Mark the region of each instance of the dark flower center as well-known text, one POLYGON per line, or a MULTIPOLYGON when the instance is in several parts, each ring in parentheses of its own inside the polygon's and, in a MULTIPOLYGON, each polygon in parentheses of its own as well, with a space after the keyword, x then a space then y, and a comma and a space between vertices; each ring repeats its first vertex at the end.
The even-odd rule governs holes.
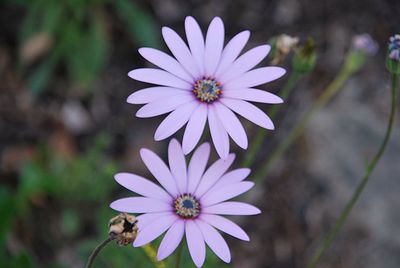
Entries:
POLYGON ((200 79, 196 81, 194 85, 193 92, 195 95, 200 101, 210 103, 214 101, 219 98, 219 97, 222 93, 221 86, 221 84, 214 79, 210 77, 203 77, 203 79, 200 79))
POLYGON ((200 205, 198 201, 192 195, 188 194, 183 194, 176 199, 174 203, 174 207, 176 214, 185 219, 187 219, 194 218, 198 216, 200 212, 200 205))

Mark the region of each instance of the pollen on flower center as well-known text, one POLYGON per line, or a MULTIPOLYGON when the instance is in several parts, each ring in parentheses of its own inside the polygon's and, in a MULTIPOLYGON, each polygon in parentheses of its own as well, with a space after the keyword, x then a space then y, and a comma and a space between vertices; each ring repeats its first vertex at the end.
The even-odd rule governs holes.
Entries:
POLYGON ((198 201, 192 195, 188 194, 183 194, 176 199, 174 203, 174 207, 176 214, 185 219, 187 219, 194 218, 198 216, 200 212, 200 205, 198 201))
POLYGON ((200 101, 210 103, 214 101, 219 98, 220 95, 222 94, 221 85, 219 82, 214 79, 210 77, 202 77, 204 78, 198 80, 194 83, 193 92, 195 95, 200 101))

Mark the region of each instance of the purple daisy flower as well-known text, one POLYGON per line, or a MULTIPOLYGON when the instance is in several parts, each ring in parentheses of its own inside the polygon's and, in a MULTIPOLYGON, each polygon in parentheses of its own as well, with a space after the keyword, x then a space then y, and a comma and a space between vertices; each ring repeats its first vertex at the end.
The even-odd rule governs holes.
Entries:
POLYGON ((176 32, 166 26, 161 29, 163 37, 174 58, 163 52, 152 48, 140 48, 139 53, 147 60, 162 69, 148 68, 142 68, 133 70, 127 75, 136 80, 153 84, 160 86, 140 90, 130 95, 127 100, 130 104, 146 104, 136 113, 137 117, 145 118, 152 117, 171 112, 163 121, 156 130, 154 138, 158 141, 167 138, 175 133, 187 123, 182 144, 184 153, 188 154, 194 149, 202 134, 207 120, 214 145, 220 157, 225 159, 229 153, 229 135, 240 148, 246 149, 248 145, 247 135, 240 121, 233 112, 266 129, 274 129, 273 123, 265 113, 248 101, 273 104, 282 103, 283 99, 273 94, 253 87, 275 80, 284 75, 285 69, 278 67, 263 67, 251 70, 266 57, 270 50, 270 45, 258 46, 239 56, 250 36, 250 31, 244 31, 234 36, 224 47, 224 26, 222 20, 218 17, 214 18, 210 24, 205 39, 199 26, 193 17, 187 17, 185 21, 185 30, 189 47, 176 32))
POLYGON ((165 235, 158 249, 157 259, 161 260, 172 254, 185 235, 190 254, 195 264, 199 267, 203 265, 206 253, 205 244, 221 259, 226 262, 230 262, 231 254, 227 244, 217 229, 242 240, 249 241, 248 235, 236 224, 220 215, 253 215, 261 213, 259 209, 246 203, 227 200, 246 192, 254 186, 253 182, 243 181, 250 174, 250 169, 242 168, 226 172, 234 161, 235 155, 231 153, 226 160, 220 159, 215 162, 206 170, 208 160, 210 152, 210 144, 204 143, 195 151, 187 167, 181 144, 173 138, 169 144, 168 153, 169 168, 154 152, 147 149, 141 149, 140 154, 144 163, 162 187, 138 175, 127 173, 119 173, 114 176, 119 184, 142 196, 136 197, 122 198, 111 203, 110 207, 115 210, 128 213, 143 213, 137 217, 139 230, 133 245, 139 247, 151 242, 166 231, 165 235))

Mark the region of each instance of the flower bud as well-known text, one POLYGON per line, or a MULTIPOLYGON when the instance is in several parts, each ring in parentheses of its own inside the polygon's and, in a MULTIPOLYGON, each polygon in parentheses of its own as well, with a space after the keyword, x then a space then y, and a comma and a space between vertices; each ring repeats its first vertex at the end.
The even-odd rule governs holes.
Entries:
POLYGON ((117 216, 113 218, 109 221, 109 236, 115 238, 118 245, 123 246, 133 243, 136 237, 138 230, 137 223, 137 219, 133 216, 126 213, 122 213, 117 216))
POLYGON ((271 55, 272 53, 273 58, 271 62, 272 65, 276 65, 284 61, 284 60, 291 51, 295 48, 299 41, 299 37, 293 37, 286 34, 282 34, 273 40, 272 50, 271 55))
POLYGON ((293 70, 299 73, 304 74, 312 72, 316 64, 316 62, 315 43, 313 38, 308 38, 306 42, 303 47, 302 47, 296 51, 292 61, 293 70))
POLYGON ((345 68, 350 72, 355 72, 359 70, 366 62, 367 56, 371 56, 375 55, 378 49, 377 43, 372 39, 370 35, 365 33, 366 34, 357 35, 353 37, 350 51, 348 53, 345 60, 345 68))
POLYGON ((357 35, 353 37, 352 42, 352 50, 355 51, 361 51, 367 54, 372 56, 376 54, 378 50, 378 46, 376 42, 369 34, 365 33, 363 34, 357 35))
POLYGON ((388 53, 386 61, 386 66, 389 71, 393 74, 398 75, 400 74, 400 34, 397 34, 389 38, 388 53))

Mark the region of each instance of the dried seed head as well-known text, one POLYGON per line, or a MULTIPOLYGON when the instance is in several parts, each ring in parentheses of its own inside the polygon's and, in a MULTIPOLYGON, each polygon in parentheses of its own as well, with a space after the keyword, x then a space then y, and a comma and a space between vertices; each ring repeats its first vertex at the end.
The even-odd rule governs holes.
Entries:
POLYGON ((136 237, 138 230, 137 223, 137 219, 133 216, 126 213, 122 213, 117 216, 113 218, 109 222, 109 236, 114 237, 118 245, 123 246, 133 243, 136 237))
POLYGON ((294 50, 297 45, 299 41, 299 37, 293 37, 286 34, 282 34, 277 37, 275 45, 276 49, 276 52, 271 64, 276 65, 284 61, 284 60, 289 53, 293 50, 294 50))

